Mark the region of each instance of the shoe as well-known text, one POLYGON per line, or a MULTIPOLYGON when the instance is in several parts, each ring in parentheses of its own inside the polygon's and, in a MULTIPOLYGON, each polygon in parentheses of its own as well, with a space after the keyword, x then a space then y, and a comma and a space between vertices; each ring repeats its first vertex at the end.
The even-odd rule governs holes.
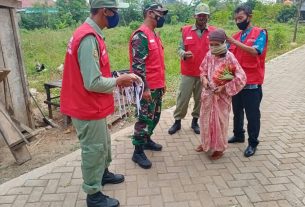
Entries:
POLYGON ((233 136, 230 138, 229 137, 228 143, 244 143, 245 142, 245 138, 243 137, 244 138, 240 138, 233 136))
POLYGON ((202 145, 200 145, 194 150, 197 152, 203 152, 203 150, 202 145))
POLYGON ((181 120, 175 120, 175 122, 172 127, 168 130, 168 132, 170 135, 174 134, 179 130, 181 129, 181 120))
POLYGON ((103 173, 102 183, 100 183, 104 186, 106 184, 115 184, 122 183, 124 180, 124 175, 118 174, 116 174, 109 172, 108 168, 106 168, 104 174, 103 173))
POLYGON ((253 147, 249 145, 246 149, 244 153, 244 154, 245 157, 249 157, 254 155, 256 151, 256 147, 253 147))
POLYGON ((194 131, 196 134, 200 134, 200 129, 198 123, 198 118, 193 118, 192 122, 191 127, 194 131))
POLYGON ((210 158, 212 159, 210 160, 216 160, 220 159, 223 155, 224 153, 221 151, 214 151, 210 158))
POLYGON ((97 193, 90 195, 88 194, 86 199, 87 205, 87 207, 118 207, 119 205, 119 201, 117 199, 111 198, 105 195, 100 192, 97 192, 97 193))
POLYGON ((132 160, 136 163, 141 167, 145 169, 147 169, 151 168, 152 164, 151 162, 146 156, 144 152, 140 153, 137 153, 135 151, 132 157, 132 160))
POLYGON ((162 145, 159 144, 154 142, 153 140, 149 139, 148 140, 143 146, 144 151, 145 150, 160 151, 162 150, 162 145))

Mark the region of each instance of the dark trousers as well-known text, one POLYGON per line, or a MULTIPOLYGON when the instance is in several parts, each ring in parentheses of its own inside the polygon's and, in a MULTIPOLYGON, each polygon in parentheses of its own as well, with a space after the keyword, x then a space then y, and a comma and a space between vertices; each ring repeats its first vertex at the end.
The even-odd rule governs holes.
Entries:
POLYGON ((249 139, 248 137, 248 142, 250 146, 256 147, 259 143, 258 139, 260 130, 260 104, 263 96, 262 91, 262 87, 260 86, 256 89, 244 89, 236 95, 232 97, 232 102, 234 118, 233 132, 235 137, 241 138, 245 138, 245 130, 243 129, 244 121, 244 110, 245 112, 248 123, 247 128, 249 139))

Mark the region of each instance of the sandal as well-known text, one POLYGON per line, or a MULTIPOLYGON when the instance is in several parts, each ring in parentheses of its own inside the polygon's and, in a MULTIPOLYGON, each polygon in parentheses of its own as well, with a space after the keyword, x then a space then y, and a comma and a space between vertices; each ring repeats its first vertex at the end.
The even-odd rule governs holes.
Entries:
POLYGON ((210 160, 215 160, 220 159, 223 155, 224 153, 221 151, 214 151, 210 158, 212 159, 210 160))
POLYGON ((197 152, 203 152, 203 150, 202 145, 200 145, 194 150, 197 152))

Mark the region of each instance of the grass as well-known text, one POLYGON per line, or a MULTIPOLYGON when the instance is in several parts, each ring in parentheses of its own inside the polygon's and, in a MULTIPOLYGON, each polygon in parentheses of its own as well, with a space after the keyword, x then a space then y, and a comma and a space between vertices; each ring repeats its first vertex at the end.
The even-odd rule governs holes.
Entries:
MULTIPOLYGON (((75 28, 66 28, 68 29, 57 30, 43 29, 31 31, 21 30, 22 45, 24 56, 24 60, 28 77, 30 88, 36 88, 39 92, 44 92, 43 83, 56 80, 61 78, 61 71, 57 69, 64 61, 66 45, 75 28), (36 62, 42 63, 46 66, 46 70, 38 73, 35 69, 36 62)), ((176 50, 181 36, 180 29, 182 25, 167 25, 159 30, 164 45, 165 51, 166 76, 167 82, 167 93, 164 99, 164 108, 172 107, 175 103, 176 97, 176 90, 178 89, 180 77, 179 75, 180 69, 180 65, 176 50)), ((293 25, 283 24, 268 24, 264 25, 268 30, 269 34, 269 49, 267 55, 267 59, 269 60, 279 55, 305 43, 305 26, 300 24, 297 37, 297 44, 292 46, 290 43, 293 35, 293 25)), ((132 31, 129 27, 119 27, 114 29, 104 31, 107 46, 110 57, 111 66, 112 70, 119 70, 129 68, 128 42, 132 31)), ((234 23, 220 26, 230 35, 237 31, 236 27, 234 23)))

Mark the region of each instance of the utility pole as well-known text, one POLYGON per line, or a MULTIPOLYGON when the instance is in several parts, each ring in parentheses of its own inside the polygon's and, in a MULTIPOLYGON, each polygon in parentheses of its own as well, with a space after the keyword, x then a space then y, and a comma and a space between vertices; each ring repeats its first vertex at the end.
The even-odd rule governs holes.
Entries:
POLYGON ((296 38, 298 26, 299 21, 300 17, 301 8, 302 6, 303 0, 299 0, 299 4, 297 10, 296 20, 295 23, 294 33, 292 42, 294 43, 296 42, 296 38))

